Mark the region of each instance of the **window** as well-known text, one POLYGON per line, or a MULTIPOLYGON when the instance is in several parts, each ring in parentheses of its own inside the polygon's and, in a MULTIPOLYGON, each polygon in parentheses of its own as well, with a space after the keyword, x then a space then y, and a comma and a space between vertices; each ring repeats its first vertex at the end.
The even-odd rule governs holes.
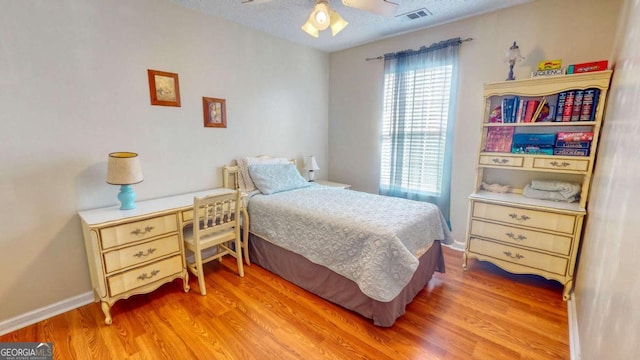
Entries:
POLYGON ((460 38, 444 41, 415 51, 411 50, 385 55, 384 95, 381 146, 380 194, 429 202, 437 204, 445 218, 449 223, 451 161, 457 72, 458 53, 460 38))
POLYGON ((393 184, 391 177, 393 165, 401 162, 400 173, 395 176, 398 181, 395 185, 406 191, 422 192, 439 197, 442 191, 445 150, 453 65, 446 65, 430 68, 408 71, 400 76, 394 73, 385 75, 385 88, 382 133, 381 166, 380 186, 389 187, 393 184), (402 116, 402 121, 396 122, 392 119, 398 115, 402 116), (400 96, 393 96, 396 91, 404 94, 400 96), (402 154, 400 159, 394 158, 398 153, 402 154), (394 137, 401 140, 394 142, 394 137))

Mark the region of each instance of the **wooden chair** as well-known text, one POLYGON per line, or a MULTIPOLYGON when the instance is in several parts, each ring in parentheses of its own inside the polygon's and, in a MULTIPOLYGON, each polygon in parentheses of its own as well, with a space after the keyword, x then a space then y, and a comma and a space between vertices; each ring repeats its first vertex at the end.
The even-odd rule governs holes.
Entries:
POLYGON ((235 191, 229 194, 219 195, 213 195, 194 199, 194 221, 183 228, 183 235, 185 248, 193 252, 196 260, 187 264, 188 269, 198 278, 201 295, 206 295, 206 291, 203 270, 203 264, 221 258, 226 255, 233 255, 237 260, 238 271, 240 278, 244 276, 242 260, 242 249, 240 239, 240 226, 239 222, 240 202, 240 191, 235 191), (212 248, 217 248, 216 252, 212 254, 212 248), (230 246, 233 241, 234 247, 230 246))

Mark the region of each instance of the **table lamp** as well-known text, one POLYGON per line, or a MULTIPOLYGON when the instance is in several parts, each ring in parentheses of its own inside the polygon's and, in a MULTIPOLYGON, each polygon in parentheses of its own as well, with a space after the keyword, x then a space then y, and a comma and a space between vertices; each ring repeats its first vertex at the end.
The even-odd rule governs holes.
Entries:
POLYGON ((314 182, 315 174, 314 172, 320 169, 316 161, 315 156, 309 156, 305 162, 305 164, 304 169, 308 171, 308 178, 309 182, 314 182))
POLYGON ((138 154, 131 152, 115 152, 109 154, 107 174, 107 183, 114 185, 121 185, 120 191, 118 195, 118 199, 121 203, 120 210, 128 210, 136 208, 135 201, 136 194, 130 185, 139 183, 143 181, 143 177, 140 165, 138 154))
POLYGON ((512 80, 516 80, 513 72, 513 68, 516 63, 522 62, 525 58, 521 54, 519 48, 515 40, 507 53, 506 53, 505 57, 505 61, 509 66, 509 71, 507 81, 512 80))

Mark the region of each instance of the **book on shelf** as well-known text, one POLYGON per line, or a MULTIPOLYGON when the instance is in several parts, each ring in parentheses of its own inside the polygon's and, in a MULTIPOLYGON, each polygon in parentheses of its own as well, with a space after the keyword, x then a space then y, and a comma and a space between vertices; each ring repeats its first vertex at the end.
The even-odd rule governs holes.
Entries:
POLYGON ((549 122, 554 121, 555 115, 555 106, 550 104, 547 101, 542 107, 542 108, 538 116, 535 121, 536 122, 549 122))
POLYGON ((579 121, 581 114, 584 92, 583 90, 575 90, 575 95, 573 107, 570 121, 579 121))
POLYGON ((484 152, 510 152, 515 128, 514 127, 498 126, 496 127, 491 127, 487 129, 487 135, 485 141, 484 152))
POLYGON ((531 78, 542 77, 555 76, 564 75, 565 71, 565 69, 564 68, 561 68, 557 69, 539 70, 531 72, 531 78))
POLYGON ((568 92, 560 92, 557 99, 556 106, 556 112, 555 116, 554 121, 559 122, 563 121, 562 120, 567 93, 568 92))
POLYGON ((567 69, 567 74, 573 74, 590 72, 607 70, 608 64, 608 60, 603 60, 599 61, 591 62, 569 65, 567 69))
POLYGON ((553 150, 553 155, 570 156, 589 156, 590 149, 588 148, 565 148, 555 147, 553 150))
POLYGON ((594 132, 560 132, 556 134, 556 142, 562 141, 563 142, 578 142, 593 141, 594 132))
POLYGON ((600 90, 596 88, 585 90, 583 96, 582 105, 578 121, 593 121, 595 118, 595 113, 599 97, 600 90))
POLYGON ((490 123, 502 123, 502 106, 500 105, 501 106, 496 106, 490 115, 489 120, 490 123))
MULTIPOLYGON (((573 108, 575 96, 575 91, 573 90, 571 91, 567 91, 563 109, 562 114, 562 121, 565 122, 571 121, 571 119, 573 108)), ((560 111, 559 108, 558 111, 560 111)))
POLYGON ((515 118, 515 122, 518 123, 522 122, 523 115, 524 111, 524 106, 525 100, 521 98, 518 101, 516 114, 515 118))
POLYGON ((562 62, 561 58, 556 60, 545 60, 538 63, 538 67, 537 70, 541 71, 545 70, 549 70, 558 69, 562 68, 562 62))
POLYGON ((516 96, 511 98, 505 98, 503 101, 503 123, 516 123, 517 106, 519 105, 519 97, 516 96))
POLYGON ((540 102, 539 100, 529 100, 527 103, 525 113, 523 118, 523 122, 532 122, 534 114, 536 111, 540 102))
MULTIPOLYGON (((544 106, 547 102, 546 96, 545 98, 544 96, 538 105, 532 117, 531 123, 532 122, 536 122, 544 106)), ((548 105, 547 107, 547 113, 548 111, 548 105)))

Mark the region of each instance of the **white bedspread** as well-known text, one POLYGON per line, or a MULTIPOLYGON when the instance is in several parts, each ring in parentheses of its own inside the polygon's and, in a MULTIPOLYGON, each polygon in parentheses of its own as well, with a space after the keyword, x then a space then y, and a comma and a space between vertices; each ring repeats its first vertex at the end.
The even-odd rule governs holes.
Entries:
POLYGON ((447 245, 453 242, 447 226, 438 208, 432 204, 322 186, 314 186, 270 195, 256 194, 249 199, 250 231, 273 243, 303 256, 315 263, 320 264, 357 283, 363 293, 376 300, 384 302, 392 301, 411 279, 418 265, 418 258, 430 247, 434 240, 440 240, 447 245))

